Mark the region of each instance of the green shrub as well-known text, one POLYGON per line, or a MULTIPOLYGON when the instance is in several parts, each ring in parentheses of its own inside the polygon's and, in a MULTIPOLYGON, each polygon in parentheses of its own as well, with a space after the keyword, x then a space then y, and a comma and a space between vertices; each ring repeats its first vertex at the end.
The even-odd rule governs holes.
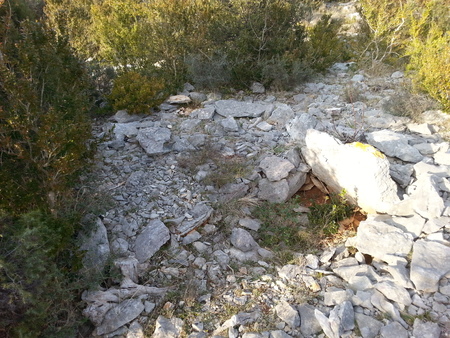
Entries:
POLYGON ((444 109, 449 110, 450 106, 449 78, 448 74, 450 65, 448 56, 450 52, 450 39, 449 35, 450 27, 450 8, 447 0, 433 0, 429 1, 415 0, 389 1, 361 0, 361 10, 366 24, 366 42, 361 53, 365 58, 368 54, 371 61, 381 61, 406 65, 410 75, 417 89, 422 90, 441 103, 444 109))
POLYGON ((123 74, 116 78, 109 99, 115 109, 126 109, 131 113, 149 113, 150 108, 158 105, 164 101, 166 93, 166 87, 162 78, 151 78, 134 71, 130 71, 123 74))
POLYGON ((340 25, 340 21, 331 19, 331 15, 323 15, 317 24, 316 24, 308 30, 308 46, 307 63, 311 65, 311 67, 317 71, 323 72, 336 62, 345 60, 349 57, 348 53, 345 49, 344 41, 338 36, 338 32, 340 25))
POLYGON ((447 111, 450 111, 450 21, 448 18, 450 14, 449 6, 445 12, 444 10, 445 2, 437 0, 429 2, 425 8, 421 11, 420 16, 413 16, 410 31, 412 38, 410 43, 408 44, 406 52, 410 59, 408 69, 413 81, 417 88, 425 91, 432 97, 442 104, 447 111))
POLYGON ((2 154, 0 170, 2 181, 0 188, 0 208, 5 208, 19 213, 37 207, 55 207, 55 203, 63 198, 66 190, 77 175, 86 165, 85 160, 89 153, 85 143, 90 136, 90 127, 88 116, 90 85, 82 66, 72 54, 65 38, 57 39, 51 31, 47 30, 43 22, 18 17, 19 13, 10 11, 6 5, 0 8, 0 17, 5 21, 11 21, 8 25, 0 26, 0 36, 2 40, 0 47, 2 58, 0 63, 0 150, 2 154))

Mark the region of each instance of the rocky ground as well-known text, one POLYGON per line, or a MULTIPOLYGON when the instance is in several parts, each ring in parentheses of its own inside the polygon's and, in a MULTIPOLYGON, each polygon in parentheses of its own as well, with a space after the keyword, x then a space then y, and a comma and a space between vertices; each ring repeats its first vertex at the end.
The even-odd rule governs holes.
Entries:
MULTIPOLYGON (((424 111, 418 117, 422 122, 390 114, 405 80, 401 71, 380 77, 352 71, 349 64, 336 64, 324 75, 290 93, 268 93, 256 83, 248 93, 238 93, 226 99, 217 94, 202 94, 187 84, 184 92, 161 105, 160 111, 148 116, 132 116, 120 111, 107 121, 99 121, 94 129, 98 147, 96 165, 84 183, 110 204, 108 210, 94 219, 95 227, 89 235, 81 236, 87 274, 94 274, 110 263, 120 272, 98 287, 83 293, 84 313, 96 327, 92 336, 113 337, 364 337, 450 337, 450 159, 449 144, 444 137, 450 118, 439 111, 424 111), (292 196, 309 189, 340 192, 345 189, 349 201, 357 205, 367 217, 357 229, 350 229, 322 243, 322 249, 304 247, 287 255, 288 247, 271 246, 261 239, 276 235, 278 225, 257 219, 252 212, 264 203, 290 203, 292 196)), ((295 222, 299 228, 308 231, 308 208, 295 204, 295 222)))

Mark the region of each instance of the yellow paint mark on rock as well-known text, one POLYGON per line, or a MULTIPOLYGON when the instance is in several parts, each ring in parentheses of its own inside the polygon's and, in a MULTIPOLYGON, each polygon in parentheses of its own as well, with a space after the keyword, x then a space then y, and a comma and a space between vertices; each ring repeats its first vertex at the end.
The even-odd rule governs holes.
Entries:
POLYGON ((356 142, 349 144, 355 147, 371 153, 376 157, 384 159, 385 157, 386 156, 372 146, 368 144, 360 143, 362 142, 356 142))

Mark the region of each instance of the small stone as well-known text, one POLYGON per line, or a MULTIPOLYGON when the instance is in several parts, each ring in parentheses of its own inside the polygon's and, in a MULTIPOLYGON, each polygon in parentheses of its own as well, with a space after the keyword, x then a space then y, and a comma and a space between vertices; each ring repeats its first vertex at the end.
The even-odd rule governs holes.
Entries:
POLYGON ((394 322, 392 322, 381 328, 380 333, 381 337, 384 338, 390 338, 394 337, 399 338, 408 338, 408 331, 399 324, 400 323, 394 322))
POLYGON ((298 311, 288 303, 286 301, 282 301, 276 305, 275 309, 277 316, 292 328, 296 328, 296 327, 300 326, 300 317, 298 311))
POLYGON ((177 95, 173 96, 170 96, 167 101, 170 104, 186 104, 191 102, 191 99, 188 97, 190 96, 182 95, 177 95))
POLYGON ((441 330, 438 324, 437 323, 429 322, 425 322, 417 318, 416 318, 414 322, 413 329, 413 333, 414 337, 427 338, 439 338, 440 336, 441 330))

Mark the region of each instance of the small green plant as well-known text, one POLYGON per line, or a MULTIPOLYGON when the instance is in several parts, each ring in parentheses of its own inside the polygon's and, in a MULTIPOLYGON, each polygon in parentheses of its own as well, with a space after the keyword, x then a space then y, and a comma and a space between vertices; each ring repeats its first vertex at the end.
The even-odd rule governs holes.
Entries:
POLYGON ((261 229, 259 231, 259 241, 262 246, 269 248, 279 254, 279 259, 285 262, 292 260, 293 256, 291 251, 305 252, 319 247, 321 238, 311 231, 309 227, 302 224, 300 216, 294 209, 300 205, 299 198, 293 198, 284 203, 274 203, 266 202, 262 203, 253 209, 252 215, 262 221, 261 229))
POLYGON ((308 214, 308 218, 311 225, 322 232, 326 237, 337 233, 339 229, 339 222, 351 216, 354 210, 354 206, 348 204, 345 198, 345 191, 343 191, 339 194, 331 194, 326 203, 322 204, 313 203, 308 214))

